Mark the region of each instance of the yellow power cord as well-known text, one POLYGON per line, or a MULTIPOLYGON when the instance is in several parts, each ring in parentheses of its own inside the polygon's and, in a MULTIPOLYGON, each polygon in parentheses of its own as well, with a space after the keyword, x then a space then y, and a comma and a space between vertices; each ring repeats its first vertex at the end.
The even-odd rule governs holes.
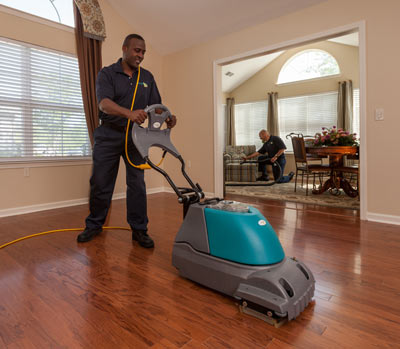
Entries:
MULTIPOLYGON (((132 166, 136 168, 143 169, 141 170, 151 169, 150 165, 148 164, 143 164, 137 165, 133 164, 129 157, 128 152, 128 138, 130 123, 131 119, 128 119, 127 128, 126 127, 125 146, 125 152, 128 163, 132 166)), ((132 112, 134 104, 138 86, 140 77, 140 65, 138 68, 138 75, 134 92, 131 107, 130 109, 132 112)), ((158 166, 160 166, 164 159, 165 153, 157 165, 158 166)))
MULTIPOLYGON (((83 228, 72 228, 68 229, 62 229, 47 231, 34 234, 20 238, 4 244, 0 245, 0 249, 4 248, 10 245, 23 240, 34 237, 47 234, 59 232, 74 231, 82 231, 85 229, 83 228)), ((101 229, 106 229, 125 230, 131 230, 131 228, 123 227, 104 227, 101 229)))
MULTIPOLYGON (((4 248, 10 245, 23 240, 34 237, 42 235, 54 233, 58 232, 75 231, 83 231, 85 228, 72 228, 70 229, 60 229, 42 232, 23 237, 4 244, 0 245, 0 249, 4 248)), ((128 151, 128 137, 130 122, 130 118, 128 120, 126 131, 125 142, 125 152, 127 160, 130 165, 136 168, 143 169, 141 170, 151 169, 150 165, 146 164, 135 165, 129 158, 128 151)), ((135 88, 131 106, 130 110, 132 111, 134 104, 138 86, 140 77, 140 65, 138 68, 138 75, 135 88)), ((123 227, 104 227, 101 229, 110 229, 127 230, 131 230, 131 228, 123 227)), ((165 153, 161 159, 161 160, 157 166, 161 165, 163 161, 165 153)))

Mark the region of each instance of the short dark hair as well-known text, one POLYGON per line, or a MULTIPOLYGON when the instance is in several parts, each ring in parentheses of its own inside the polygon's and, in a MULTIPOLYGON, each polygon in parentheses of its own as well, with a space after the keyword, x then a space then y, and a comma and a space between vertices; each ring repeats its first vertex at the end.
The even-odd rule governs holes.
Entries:
POLYGON ((130 34, 124 39, 123 46, 129 46, 130 40, 132 39, 136 39, 140 40, 145 41, 143 37, 137 34, 130 34))

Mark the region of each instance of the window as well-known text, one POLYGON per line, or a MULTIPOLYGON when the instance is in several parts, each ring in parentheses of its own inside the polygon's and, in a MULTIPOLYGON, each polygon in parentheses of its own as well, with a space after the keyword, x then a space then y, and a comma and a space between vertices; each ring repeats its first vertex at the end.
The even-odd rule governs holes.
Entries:
POLYGON ((255 144, 257 149, 261 148, 262 143, 258 135, 260 130, 267 128, 268 101, 262 101, 258 102, 249 103, 241 104, 235 104, 235 122, 236 144, 239 145, 251 145, 255 144))
POLYGON ((69 26, 74 27, 73 0, 0 0, 0 4, 37 16, 69 26))
POLYGON ((359 89, 354 89, 353 92, 353 133, 357 133, 356 137, 359 138, 360 138, 360 112, 359 93, 359 89))
POLYGON ((50 159, 80 158, 89 156, 91 151, 83 107, 77 58, 68 55, 0 38, 0 161, 18 160, 23 161, 50 159))
POLYGON ((339 74, 340 70, 335 58, 325 51, 319 50, 306 50, 297 54, 287 61, 279 73, 278 84, 300 81, 339 74))
POLYGON ((314 136, 316 132, 321 132, 322 127, 330 127, 337 124, 337 92, 330 92, 321 94, 278 99, 278 109, 280 136, 285 143, 289 151, 292 151, 292 145, 290 139, 286 139, 286 135, 292 132, 301 133, 305 136, 314 136))

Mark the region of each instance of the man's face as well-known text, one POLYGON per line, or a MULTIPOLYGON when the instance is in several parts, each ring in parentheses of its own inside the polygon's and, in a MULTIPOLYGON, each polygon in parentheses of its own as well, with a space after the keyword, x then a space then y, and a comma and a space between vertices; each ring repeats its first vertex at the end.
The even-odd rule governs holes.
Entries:
POLYGON ((259 135, 260 139, 264 142, 268 141, 269 135, 267 132, 260 132, 259 135))
POLYGON ((146 50, 145 42, 139 39, 134 38, 129 41, 129 45, 128 46, 124 46, 122 47, 123 53, 123 60, 128 64, 131 69, 138 69, 139 65, 143 61, 146 50))

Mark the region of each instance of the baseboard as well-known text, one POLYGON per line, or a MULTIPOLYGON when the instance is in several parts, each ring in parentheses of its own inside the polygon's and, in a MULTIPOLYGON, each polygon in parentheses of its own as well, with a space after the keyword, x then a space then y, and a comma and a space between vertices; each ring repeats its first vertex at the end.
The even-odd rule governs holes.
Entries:
POLYGON ((48 210, 60 208, 86 204, 88 203, 88 198, 82 198, 80 199, 70 200, 64 201, 54 202, 43 204, 33 205, 0 210, 0 218, 3 217, 18 215, 31 213, 35 212, 48 210))
MULTIPOLYGON (((80 198, 80 199, 61 201, 35 205, 18 207, 7 209, 0 210, 0 218, 5 217, 19 215, 48 210, 66 207, 88 204, 88 198, 80 198)), ((164 192, 165 191, 163 187, 158 187, 156 188, 151 188, 147 190, 147 194, 150 195, 156 193, 164 192)), ((126 198, 126 191, 121 193, 115 193, 113 196, 113 200, 122 199, 126 198)))
POLYGON ((368 221, 372 221, 376 222, 389 224, 400 225, 400 216, 396 216, 381 214, 367 212, 366 218, 368 221))

